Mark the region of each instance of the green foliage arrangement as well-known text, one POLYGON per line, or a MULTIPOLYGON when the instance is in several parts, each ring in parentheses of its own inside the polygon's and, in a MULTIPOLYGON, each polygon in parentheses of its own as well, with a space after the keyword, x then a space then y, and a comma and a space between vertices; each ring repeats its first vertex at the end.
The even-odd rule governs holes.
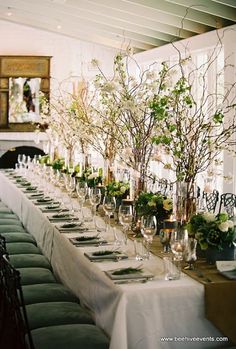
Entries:
POLYGON ((82 172, 82 173, 81 177, 78 177, 78 180, 81 182, 86 182, 88 186, 89 187, 91 188, 96 186, 100 183, 102 183, 103 178, 99 172, 93 172, 92 168, 90 167, 86 167, 82 172))
POLYGON ((117 198, 119 198, 118 197, 122 199, 127 198, 127 197, 129 194, 129 183, 124 182, 120 181, 111 181, 106 187, 107 196, 108 195, 113 196, 117 198))
POLYGON ((62 170, 64 168, 65 164, 64 158, 59 158, 55 159, 52 163, 52 168, 56 170, 62 170))
POLYGON ((173 207, 173 203, 171 199, 159 193, 146 192, 142 192, 139 196, 135 203, 135 208, 138 216, 152 215, 156 215, 157 220, 161 221, 169 218, 172 212, 173 207))
POLYGON ((191 217, 190 221, 187 226, 188 231, 190 236, 194 236, 197 240, 202 250, 205 250, 209 248, 215 248, 219 250, 223 250, 225 246, 232 246, 236 239, 236 230, 233 221, 229 220, 228 213, 220 213, 216 215, 213 213, 207 212, 202 214, 197 214, 191 217))

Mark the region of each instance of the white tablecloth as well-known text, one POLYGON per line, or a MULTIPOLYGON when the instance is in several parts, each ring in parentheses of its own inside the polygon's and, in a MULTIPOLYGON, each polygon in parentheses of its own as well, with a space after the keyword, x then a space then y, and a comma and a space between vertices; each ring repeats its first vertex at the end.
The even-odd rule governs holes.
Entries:
POLYGON ((155 274, 155 279, 144 284, 138 283, 132 284, 116 285, 105 275, 104 270, 114 269, 120 267, 136 266, 140 263, 134 259, 124 260, 117 263, 112 262, 92 263, 84 256, 84 252, 95 248, 90 247, 79 248, 72 245, 68 238, 74 234, 63 234, 49 221, 46 214, 41 211, 39 206, 35 206, 33 202, 2 173, 0 173, 0 199, 5 203, 19 216, 25 227, 36 239, 39 245, 52 264, 54 272, 63 283, 68 286, 93 313, 96 322, 111 338, 110 349, 165 349, 192 348, 203 349, 223 347, 224 342, 218 340, 222 335, 204 316, 204 286, 183 274, 180 280, 172 281, 165 281, 163 274, 163 265, 161 260, 157 257, 152 256, 150 260, 144 262, 144 267, 155 274))

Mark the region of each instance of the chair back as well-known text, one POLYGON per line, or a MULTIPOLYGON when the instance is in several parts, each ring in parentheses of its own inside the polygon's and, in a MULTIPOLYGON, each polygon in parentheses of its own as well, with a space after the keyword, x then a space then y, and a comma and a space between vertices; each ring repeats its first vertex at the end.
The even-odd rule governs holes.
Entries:
POLYGON ((234 216, 234 209, 236 206, 236 195, 232 193, 224 193, 223 195, 222 193, 220 200, 219 213, 223 212, 224 211, 228 213, 230 219, 231 218, 234 216))
POLYGON ((20 279, 20 272, 15 269, 10 263, 7 254, 2 245, 2 237, 0 238, 0 277, 1 299, 0 306, 1 306, 0 329, 1 334, 0 339, 0 347, 6 349, 34 349, 32 338, 29 329, 26 311, 20 279))
POLYGON ((216 207, 219 200, 219 194, 218 190, 213 190, 213 192, 203 192, 203 197, 205 200, 206 207, 207 211, 215 213, 216 207))

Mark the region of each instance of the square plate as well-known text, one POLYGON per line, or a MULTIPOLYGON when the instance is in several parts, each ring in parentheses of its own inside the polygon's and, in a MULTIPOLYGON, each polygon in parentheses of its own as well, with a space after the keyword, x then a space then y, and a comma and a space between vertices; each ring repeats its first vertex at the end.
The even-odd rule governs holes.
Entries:
POLYGON ((151 279, 155 276, 154 275, 142 269, 141 268, 140 272, 129 272, 125 273, 126 270, 130 270, 129 266, 128 268, 124 268, 116 269, 105 271, 105 273, 110 279, 115 280, 121 280, 144 279, 151 279), (113 274, 117 272, 124 272, 124 274, 113 274))
POLYGON ((60 224, 62 225, 57 225, 57 229, 62 232, 77 231, 81 232, 81 233, 85 232, 86 228, 82 227, 80 222, 76 223, 68 222, 69 223, 60 224))
POLYGON ((66 213, 62 213, 51 215, 53 216, 48 216, 48 218, 51 222, 64 221, 68 221, 75 220, 75 217, 71 215, 71 214, 67 212, 68 213, 64 212, 66 213))
POLYGON ((234 280, 236 280, 236 260, 232 260, 234 261, 216 261, 217 270, 221 273, 219 274, 221 274, 229 279, 234 280))
POLYGON ((53 200, 51 198, 47 197, 42 197, 44 198, 40 198, 36 200, 35 204, 38 205, 48 205, 48 204, 53 202, 53 200))
POLYGON ((79 246, 93 245, 104 244, 104 245, 107 244, 107 241, 98 237, 96 235, 94 236, 84 236, 72 238, 69 239, 74 245, 79 246))
POLYGON ((127 259, 128 257, 127 255, 121 252, 115 251, 105 250, 99 250, 101 251, 85 252, 84 254, 88 259, 92 261, 107 260, 114 260, 116 261, 120 259, 127 259), (106 251, 107 254, 103 254, 102 252, 104 252, 106 251), (111 253, 108 253, 109 252, 111 253))

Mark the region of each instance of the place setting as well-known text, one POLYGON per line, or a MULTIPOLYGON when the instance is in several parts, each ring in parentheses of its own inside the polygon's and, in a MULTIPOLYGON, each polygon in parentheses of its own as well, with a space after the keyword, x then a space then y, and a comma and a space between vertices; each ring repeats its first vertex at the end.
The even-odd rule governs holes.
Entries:
POLYGON ((46 196, 42 196, 35 200, 34 204, 37 205, 48 205, 50 202, 50 204, 53 203, 53 199, 50 197, 46 196))
POLYGON ((103 245, 107 245, 109 244, 107 240, 103 239, 100 235, 100 233, 95 234, 97 235, 88 235, 88 234, 81 236, 70 238, 69 237, 69 241, 75 246, 78 247, 93 246, 98 247, 103 245))
POLYGON ((124 284, 141 283, 145 283, 154 279, 154 275, 143 268, 143 265, 139 265, 136 267, 131 266, 115 269, 103 271, 115 284, 124 284))

